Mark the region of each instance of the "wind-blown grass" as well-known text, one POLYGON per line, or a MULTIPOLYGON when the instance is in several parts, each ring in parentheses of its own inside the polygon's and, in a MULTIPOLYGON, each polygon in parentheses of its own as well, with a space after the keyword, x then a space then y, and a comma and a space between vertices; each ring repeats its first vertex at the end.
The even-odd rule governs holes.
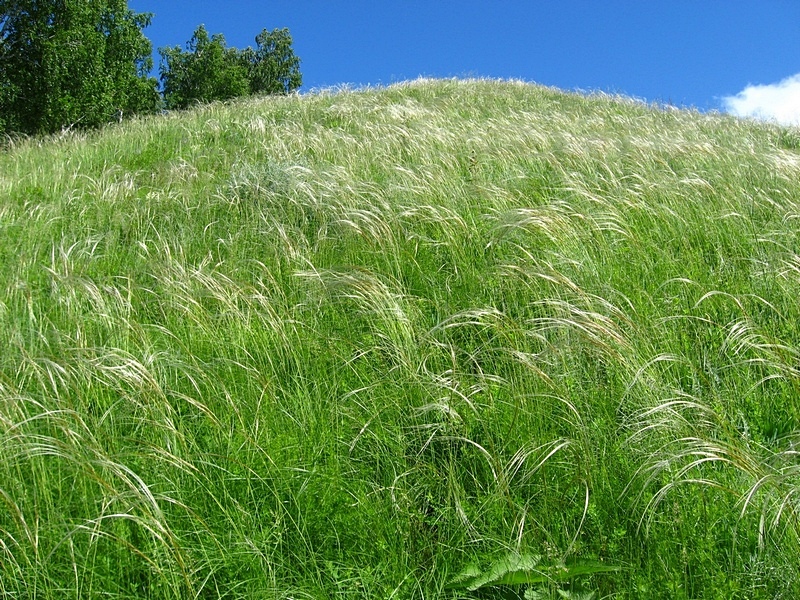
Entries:
POLYGON ((513 581, 528 582, 527 597, 724 598, 795 598, 799 592, 798 453, 800 318, 800 157, 795 130, 643 105, 623 98, 576 95, 517 82, 420 80, 381 89, 245 100, 118 125, 97 133, 12 142, 0 155, 0 481, 0 596, 11 598, 397 598, 502 597, 504 577, 474 572, 474 565, 500 565, 515 556, 513 581))

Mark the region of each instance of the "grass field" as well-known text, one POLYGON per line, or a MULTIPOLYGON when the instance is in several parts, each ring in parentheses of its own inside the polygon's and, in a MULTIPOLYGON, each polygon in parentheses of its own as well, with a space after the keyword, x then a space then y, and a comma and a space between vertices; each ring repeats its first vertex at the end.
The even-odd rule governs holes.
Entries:
POLYGON ((800 131, 601 96, 583 96, 516 82, 421 80, 379 89, 245 100, 111 126, 100 132, 9 142, 0 160, 0 599, 637 598, 796 598, 800 596, 800 131))

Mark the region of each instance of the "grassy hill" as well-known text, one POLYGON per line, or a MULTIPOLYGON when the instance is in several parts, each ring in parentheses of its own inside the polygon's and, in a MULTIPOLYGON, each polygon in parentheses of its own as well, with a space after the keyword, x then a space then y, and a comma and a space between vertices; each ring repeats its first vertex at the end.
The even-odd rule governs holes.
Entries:
POLYGON ((113 126, 101 132, 11 143, 0 156, 0 598, 502 598, 796 598, 800 593, 800 458, 800 133, 792 129, 654 107, 619 98, 576 95, 512 81, 418 81, 380 89, 249 100, 113 126))

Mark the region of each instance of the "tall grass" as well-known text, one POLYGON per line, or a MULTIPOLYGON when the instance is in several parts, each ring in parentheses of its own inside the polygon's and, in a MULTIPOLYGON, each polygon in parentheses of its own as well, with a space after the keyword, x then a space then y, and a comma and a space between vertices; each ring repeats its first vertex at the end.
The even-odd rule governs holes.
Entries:
POLYGON ((641 104, 624 98, 576 95, 518 82, 419 80, 386 88, 238 101, 114 126, 98 133, 15 141, 0 154, 0 445, 0 596, 11 598, 433 598, 516 593, 516 588, 458 589, 465 566, 498 564, 507 556, 541 571, 529 581, 528 598, 562 595, 631 598, 794 598, 800 592, 797 455, 799 410, 800 158, 795 130, 641 104))

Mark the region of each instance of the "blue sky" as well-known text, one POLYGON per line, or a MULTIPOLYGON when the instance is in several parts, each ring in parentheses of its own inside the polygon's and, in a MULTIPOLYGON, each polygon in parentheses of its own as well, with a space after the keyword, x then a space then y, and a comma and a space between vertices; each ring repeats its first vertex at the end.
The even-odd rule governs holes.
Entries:
POLYGON ((715 109, 800 123, 800 76, 792 78, 800 72, 800 0, 429 0, 425 1, 337 0, 239 0, 128 0, 131 10, 154 13, 153 24, 144 31, 156 47, 185 44, 201 22, 212 33, 223 33, 229 46, 241 48, 254 45, 254 37, 264 28, 290 28, 304 80, 303 91, 341 85, 384 85, 421 76, 516 78, 569 90, 602 91, 707 110, 715 109))

